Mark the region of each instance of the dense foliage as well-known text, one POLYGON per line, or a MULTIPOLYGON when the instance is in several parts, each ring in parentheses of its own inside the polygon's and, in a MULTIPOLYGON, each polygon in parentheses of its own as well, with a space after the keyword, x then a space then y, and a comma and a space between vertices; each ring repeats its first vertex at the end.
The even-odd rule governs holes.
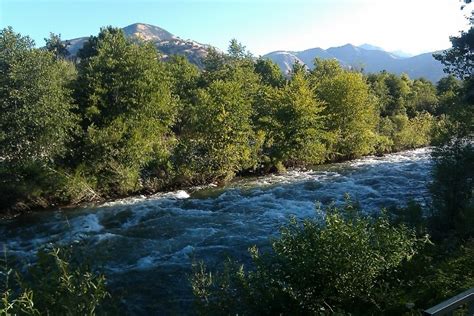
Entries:
POLYGON ((60 190, 57 175, 53 168, 57 168, 61 159, 70 149, 67 144, 78 124, 69 86, 75 75, 75 69, 72 64, 63 60, 56 59, 54 53, 34 48, 34 43, 28 38, 15 33, 11 28, 0 30, 0 171, 0 209, 19 202, 41 204, 38 198, 57 196, 60 190))
MULTIPOLYGON (((411 80, 405 75, 399 77, 385 72, 369 75, 367 80, 371 88, 369 93, 360 74, 343 71, 336 62, 318 61, 312 74, 316 95, 327 106, 323 112, 326 117, 328 154, 348 156, 370 152, 375 148, 381 152, 425 145, 433 128, 433 181, 430 185, 432 204, 426 209, 412 202, 405 208, 389 210, 390 217, 364 218, 354 213, 354 207, 349 204, 345 213, 328 208, 323 219, 292 220, 272 243, 272 251, 262 256, 255 247, 250 249, 251 261, 250 268, 229 259, 221 270, 209 273, 203 263, 195 265, 191 281, 199 313, 207 315, 236 314, 293 314, 316 315, 333 314, 366 315, 371 314, 418 315, 425 309, 474 286, 474 275, 472 271, 474 227, 474 124, 473 29, 471 25, 470 30, 450 39, 454 47, 435 57, 443 62, 451 75, 441 80, 436 87, 423 79, 411 80), (371 117, 374 108, 380 115, 371 117), (345 138, 352 139, 346 145, 345 138), (357 125, 366 118, 365 124, 357 125), (352 118, 359 115, 353 123, 352 118)), ((467 314, 460 308, 460 314, 467 314)))
POLYGON ((325 209, 325 219, 307 219, 301 222, 294 219, 287 225, 282 228, 280 237, 272 243, 273 252, 266 254, 260 254, 257 248, 250 248, 253 268, 247 269, 233 261, 227 262, 223 271, 216 274, 207 271, 203 265, 196 265, 192 280, 193 290, 198 300, 198 309, 204 314, 218 315, 236 313, 246 315, 261 314, 321 314, 348 311, 361 314, 380 313, 387 298, 386 291, 391 291, 398 286, 390 277, 408 260, 413 256, 424 243, 424 239, 416 237, 414 231, 403 226, 392 226, 387 217, 374 218, 362 217, 350 202, 343 211, 333 207, 325 209))
POLYGON ((458 100, 462 84, 454 78, 443 79, 437 86, 423 79, 412 80, 405 75, 398 76, 384 72, 367 76, 356 71, 343 68, 335 61, 315 60, 316 68, 310 72, 298 64, 286 78, 272 61, 254 58, 237 40, 232 40, 227 53, 210 50, 200 70, 182 57, 173 57, 164 63, 152 44, 126 38, 120 29, 106 27, 96 36, 91 36, 73 60, 68 59, 67 42, 61 41, 60 35, 51 34, 44 49, 35 48, 32 41, 8 28, 0 32, 0 67, 2 71, 0 94, 2 115, 0 119, 0 188, 4 194, 0 198, 0 210, 45 206, 57 203, 73 203, 143 192, 151 192, 175 186, 227 181, 236 175, 282 170, 288 167, 299 167, 422 146, 430 144, 432 127, 444 123, 444 115, 458 100))
POLYGON ((439 231, 441 236, 452 233, 463 238, 474 237, 474 91, 474 12, 470 19, 471 27, 467 32, 461 32, 460 37, 451 37, 452 47, 435 57, 440 60, 447 66, 445 70, 461 79, 465 79, 460 83, 455 83, 452 77, 443 82, 443 89, 442 94, 451 105, 446 107, 446 118, 443 125, 438 128, 436 140, 437 146, 433 153, 434 165, 433 172, 434 180, 431 186, 435 208, 435 220, 433 226, 439 231), (459 91, 457 96, 445 91, 454 89, 459 91))
POLYGON ((55 248, 50 250, 40 250, 37 255, 37 261, 24 273, 14 273, 12 268, 8 264, 6 255, 0 271, 0 315, 95 315, 100 307, 109 296, 106 287, 105 276, 94 273, 83 265, 75 266, 71 264, 71 257, 67 249, 55 248))
MULTIPOLYGON (((272 61, 253 58, 238 41, 232 40, 227 54, 211 50, 204 61, 205 69, 201 71, 180 56, 163 63, 153 45, 127 39, 121 30, 109 27, 89 39, 74 61, 67 60, 67 44, 52 33, 44 48, 36 49, 32 41, 8 28, 0 31, 0 209, 78 202, 145 191, 151 192, 167 187, 229 180, 237 174, 282 170, 286 167, 303 166, 435 144, 431 213, 413 203, 374 218, 361 215, 356 206, 349 202, 342 210, 330 206, 315 219, 293 220, 283 227, 270 252, 261 254, 255 247, 250 249, 251 262, 247 267, 230 259, 219 272, 209 272, 203 264, 196 264, 191 280, 199 311, 204 314, 404 314, 412 315, 460 291, 474 286, 472 263, 474 259, 473 142, 474 85, 473 70, 473 28, 451 39, 453 48, 437 56, 451 75, 434 84, 421 78, 414 80, 385 72, 367 75, 342 67, 335 61, 317 60, 311 73, 297 63, 289 77, 284 77, 272 61)), ((37 260, 29 270, 14 276, 6 264, 0 272, 0 314, 59 315, 96 314, 108 296, 105 278, 63 256, 63 250, 55 249, 49 252, 39 251, 37 260)))
POLYGON ((94 183, 100 193, 108 195, 122 195, 139 190, 140 174, 146 165, 153 161, 162 161, 169 156, 169 144, 172 138, 170 129, 175 117, 176 107, 166 75, 164 64, 157 62, 157 52, 151 44, 134 43, 127 39, 121 30, 106 28, 99 35, 94 53, 81 59, 77 66, 78 74, 75 80, 75 96, 81 120, 80 124, 82 131, 76 141, 72 161, 83 169, 87 178, 94 183))

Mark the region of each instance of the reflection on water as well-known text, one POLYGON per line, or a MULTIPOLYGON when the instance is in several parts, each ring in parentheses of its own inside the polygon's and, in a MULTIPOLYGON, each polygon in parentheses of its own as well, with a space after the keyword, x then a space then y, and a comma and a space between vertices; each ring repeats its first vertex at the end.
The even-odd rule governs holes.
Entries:
POLYGON ((333 202, 340 203, 345 193, 349 193, 368 211, 375 212, 386 206, 403 204, 414 198, 424 204, 428 198, 426 186, 430 178, 431 163, 429 157, 430 149, 420 149, 379 157, 368 157, 351 162, 316 167, 309 171, 291 171, 282 175, 274 175, 238 180, 223 188, 207 187, 189 193, 182 190, 153 196, 148 198, 140 197, 125 199, 92 208, 32 214, 12 220, 0 222, 0 235, 10 254, 14 254, 28 261, 38 248, 48 243, 59 243, 63 244, 80 243, 85 251, 89 261, 106 273, 113 291, 123 296, 131 313, 140 314, 154 312, 165 314, 186 313, 191 306, 191 296, 188 280, 192 258, 206 261, 211 266, 228 256, 247 260, 247 247, 256 244, 262 247, 268 247, 268 236, 276 236, 279 227, 292 215, 302 218, 315 215, 315 201, 325 204, 333 202))

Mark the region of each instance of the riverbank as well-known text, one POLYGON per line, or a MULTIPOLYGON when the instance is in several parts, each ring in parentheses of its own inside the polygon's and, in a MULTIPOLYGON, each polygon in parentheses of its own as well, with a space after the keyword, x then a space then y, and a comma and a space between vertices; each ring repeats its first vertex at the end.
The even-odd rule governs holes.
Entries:
POLYGON ((60 208, 64 210, 89 207, 94 207, 98 205, 109 203, 119 200, 139 198, 137 199, 145 199, 175 191, 179 191, 192 192, 211 187, 218 187, 222 188, 235 182, 258 177, 262 177, 270 175, 283 175, 289 172, 310 170, 316 168, 324 168, 324 166, 328 166, 336 164, 340 164, 362 160, 372 157, 377 158, 382 158, 386 156, 425 148, 428 149, 431 147, 419 147, 421 148, 408 149, 387 153, 380 155, 369 155, 359 158, 336 161, 331 162, 329 161, 319 165, 299 167, 300 168, 287 168, 283 172, 274 170, 264 173, 263 172, 239 174, 227 182, 214 183, 210 183, 194 186, 185 186, 171 185, 156 191, 138 192, 133 194, 117 195, 106 197, 102 197, 98 194, 94 194, 94 199, 83 201, 79 203, 58 203, 58 201, 49 201, 46 199, 41 199, 40 203, 29 202, 29 204, 25 202, 18 203, 17 207, 6 210, 0 211, 0 220, 5 219, 11 219, 26 213, 46 211, 60 208))

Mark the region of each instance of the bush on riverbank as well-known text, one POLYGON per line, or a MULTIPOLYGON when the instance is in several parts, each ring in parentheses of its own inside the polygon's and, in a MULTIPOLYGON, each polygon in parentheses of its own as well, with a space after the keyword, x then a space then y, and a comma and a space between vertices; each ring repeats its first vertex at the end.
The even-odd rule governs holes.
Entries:
POLYGON ((324 220, 307 219, 303 221, 293 220, 281 229, 281 236, 272 242, 273 252, 261 255, 257 248, 251 248, 252 268, 247 268, 233 261, 226 262, 223 270, 216 273, 210 272, 202 265, 195 265, 195 271, 191 281, 199 310, 204 314, 214 315, 235 313, 244 314, 323 314, 349 311, 356 314, 381 313, 391 307, 393 296, 386 293, 395 293, 399 285, 393 277, 399 269, 423 248, 427 240, 423 236, 417 237, 414 231, 402 225, 394 227, 385 215, 375 218, 361 216, 355 205, 347 204, 343 210, 333 207, 326 208, 324 220))
POLYGON ((0 315, 95 315, 109 295, 106 288, 105 276, 91 272, 88 268, 82 265, 78 266, 73 266, 71 259, 67 254, 65 249, 56 248, 49 251, 40 250, 37 255, 37 261, 30 267, 26 273, 14 273, 8 266, 6 255, 0 273, 0 315))
POLYGON ((301 314, 310 315, 340 314, 357 315, 377 314, 410 315, 419 314, 425 309, 474 286, 474 274, 471 267, 474 257, 474 241, 457 239, 453 236, 431 243, 426 234, 429 220, 420 215, 421 208, 415 204, 399 210, 389 220, 384 213, 378 218, 363 217, 353 205, 349 204, 343 209, 329 207, 324 221, 309 219, 299 221, 294 219, 281 229, 281 235, 272 242, 272 251, 261 254, 255 246, 249 249, 252 262, 246 266, 229 258, 218 271, 209 271, 203 263, 194 263, 191 282, 196 301, 196 310, 202 315, 242 314, 247 315, 301 314))

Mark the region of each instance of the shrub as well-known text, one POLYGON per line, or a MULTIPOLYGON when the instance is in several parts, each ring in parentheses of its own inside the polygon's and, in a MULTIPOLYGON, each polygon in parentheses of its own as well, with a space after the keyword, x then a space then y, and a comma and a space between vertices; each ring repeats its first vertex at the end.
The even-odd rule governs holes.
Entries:
POLYGON ((327 208, 324 222, 313 218, 299 221, 294 218, 281 230, 281 236, 272 243, 273 252, 261 255, 256 247, 250 249, 253 267, 249 269, 231 260, 225 263, 222 271, 216 273, 208 272, 204 266, 195 264, 192 284, 200 312, 207 314, 226 314, 230 313, 255 314, 276 314, 280 313, 313 314, 348 311, 355 313, 382 312, 384 302, 387 298, 386 292, 397 285, 389 278, 405 261, 410 260, 426 239, 416 237, 415 232, 404 226, 392 226, 385 215, 375 218, 361 216, 356 208, 349 204, 345 207, 346 213, 334 207, 327 208))
POLYGON ((64 249, 56 248, 49 251, 39 250, 37 261, 23 276, 17 273, 16 282, 10 282, 10 277, 13 269, 8 269, 5 262, 5 268, 0 275, 4 279, 0 286, 1 299, 0 304, 0 315, 13 315, 17 314, 36 315, 93 315, 109 295, 106 289, 105 275, 92 273, 86 266, 73 266, 70 254, 64 249))

